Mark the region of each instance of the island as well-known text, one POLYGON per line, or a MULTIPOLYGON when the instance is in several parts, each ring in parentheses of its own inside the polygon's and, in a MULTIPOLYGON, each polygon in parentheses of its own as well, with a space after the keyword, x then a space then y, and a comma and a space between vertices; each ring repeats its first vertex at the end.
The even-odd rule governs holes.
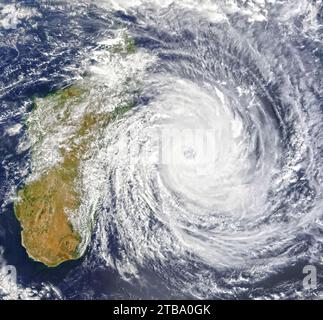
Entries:
MULTIPOLYGON (((17 199, 14 204, 15 214, 20 223, 22 230, 21 234, 22 242, 29 256, 34 260, 42 263, 49 267, 55 267, 68 260, 78 259, 81 254, 79 249, 82 241, 82 237, 71 221, 73 216, 78 214, 78 210, 82 199, 82 191, 80 187, 80 164, 93 140, 100 134, 100 129, 104 128, 112 121, 117 119, 133 108, 136 103, 135 99, 127 97, 124 102, 117 106, 112 112, 97 112, 90 108, 84 108, 78 112, 77 108, 81 105, 90 93, 88 88, 83 82, 58 90, 44 97, 34 99, 31 117, 27 123, 29 135, 34 139, 35 149, 39 144, 38 150, 31 151, 32 158, 46 158, 46 144, 44 140, 51 132, 58 131, 57 127, 69 128, 64 144, 59 150, 60 160, 48 168, 40 169, 35 178, 28 181, 19 189, 17 199), (32 117, 38 112, 41 116, 41 112, 50 113, 50 117, 46 116, 32 117)), ((136 53, 134 41, 128 36, 124 36, 123 41, 115 44, 109 48, 112 54, 126 55, 136 53)))

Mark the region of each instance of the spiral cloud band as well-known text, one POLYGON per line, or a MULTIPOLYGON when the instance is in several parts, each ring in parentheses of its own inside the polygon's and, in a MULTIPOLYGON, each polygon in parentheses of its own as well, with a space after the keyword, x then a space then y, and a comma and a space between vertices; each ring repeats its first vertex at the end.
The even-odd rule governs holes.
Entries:
MULTIPOLYGON (((46 285, 43 294, 54 291, 56 297, 87 298, 198 298, 239 299, 266 298, 270 299, 317 298, 322 288, 323 241, 322 162, 323 138, 322 117, 323 63, 322 2, 306 0, 277 1, 273 0, 166 0, 90 0, 72 1, 39 1, 31 10, 23 5, 6 7, 0 13, 2 32, 24 25, 3 40, 8 54, 14 55, 14 66, 9 66, 1 83, 1 97, 9 96, 8 106, 19 98, 24 101, 9 115, 9 107, 0 116, 1 124, 8 118, 27 117, 29 123, 37 123, 24 135, 25 126, 12 120, 11 127, 3 129, 6 139, 17 137, 15 157, 11 157, 9 142, 1 150, 10 154, 1 162, 7 176, 0 191, 8 204, 12 190, 40 177, 49 169, 62 163, 61 147, 67 148, 80 142, 75 134, 77 122, 89 115, 101 120, 89 135, 77 165, 77 177, 75 185, 81 196, 75 212, 68 212, 68 222, 80 233, 81 258, 58 269, 65 278, 49 272, 43 275, 44 283, 56 277, 59 290, 46 285), (68 121, 60 121, 62 115, 40 95, 43 107, 29 111, 30 93, 71 86, 83 88, 79 99, 72 99, 68 121), (302 284, 304 266, 317 267, 317 291, 305 290, 302 284), (34 27, 41 25, 38 40, 34 27), (38 51, 39 57, 30 57, 31 51, 38 51), (25 51, 19 46, 25 42, 25 51), (16 92, 15 100, 9 95, 16 92)), ((27 268, 18 266, 17 270, 24 273, 27 268)), ((7 264, 18 262, 15 256, 7 264)))
POLYGON ((210 18, 209 11, 201 6, 199 14, 195 14, 187 3, 160 6, 154 2, 146 7, 136 5, 124 8, 130 14, 135 12, 141 19, 131 30, 139 42, 148 43, 156 60, 147 66, 143 84, 143 101, 133 112, 107 129, 96 158, 85 165, 85 171, 102 178, 97 199, 100 208, 95 244, 107 264, 117 270, 126 279, 140 277, 143 271, 151 269, 179 292, 199 297, 234 296, 247 292, 246 283, 259 283, 272 275, 301 261, 319 262, 323 238, 319 231, 322 225, 321 168, 320 148, 322 140, 318 99, 321 81, 318 61, 311 57, 314 52, 303 52, 301 42, 314 35, 306 27, 306 15, 303 21, 302 40, 293 40, 296 30, 294 17, 287 17, 285 22, 280 14, 288 7, 268 6, 266 28, 262 22, 252 20, 250 15, 239 16, 237 12, 210 18))

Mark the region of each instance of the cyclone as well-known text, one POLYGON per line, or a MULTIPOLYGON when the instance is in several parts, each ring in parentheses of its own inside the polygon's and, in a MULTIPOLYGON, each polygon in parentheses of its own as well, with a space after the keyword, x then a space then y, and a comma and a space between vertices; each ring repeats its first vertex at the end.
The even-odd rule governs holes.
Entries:
POLYGON ((144 41, 152 43, 153 53, 160 58, 143 84, 146 102, 132 115, 107 130, 106 140, 99 152, 98 172, 104 162, 105 187, 102 196, 102 210, 98 215, 98 231, 95 241, 106 262, 126 277, 140 277, 138 270, 153 265, 161 277, 172 276, 169 280, 176 290, 199 297, 234 297, 246 291, 246 281, 257 283, 283 269, 296 264, 306 257, 314 261, 319 261, 322 248, 320 229, 322 206, 320 168, 320 113, 317 102, 321 70, 291 35, 272 37, 286 27, 291 34, 296 30, 281 21, 271 20, 269 13, 267 25, 247 18, 243 27, 238 24, 238 13, 229 16, 219 11, 215 20, 209 16, 210 7, 196 15, 184 4, 152 8, 154 15, 143 18, 147 12, 143 8, 131 9, 142 13, 140 30, 133 30, 144 34, 144 41), (145 29, 155 28, 157 34, 150 35, 145 29))
MULTIPOLYGON (((75 223, 81 226, 89 224, 89 216, 94 217, 91 232, 84 231, 87 247, 80 270, 108 268, 128 287, 140 285, 140 293, 133 293, 134 297, 212 298, 223 299, 256 298, 320 298, 319 290, 302 292, 302 266, 315 265, 321 271, 323 250, 322 225, 322 128, 322 3, 318 1, 194 1, 103 1, 95 1, 97 19, 104 10, 109 19, 119 21, 135 41, 138 51, 133 57, 115 62, 102 53, 104 32, 99 33, 96 47, 85 50, 83 66, 91 76, 91 94, 89 100, 97 109, 111 111, 117 91, 123 95, 125 79, 132 77, 137 96, 135 107, 105 128, 101 137, 92 143, 81 166, 83 195, 80 220, 75 223)), ((81 281, 83 274, 68 274, 69 282, 81 281)), ((93 2, 84 0, 84 13, 93 2)), ((116 297, 125 297, 119 291, 116 297)))

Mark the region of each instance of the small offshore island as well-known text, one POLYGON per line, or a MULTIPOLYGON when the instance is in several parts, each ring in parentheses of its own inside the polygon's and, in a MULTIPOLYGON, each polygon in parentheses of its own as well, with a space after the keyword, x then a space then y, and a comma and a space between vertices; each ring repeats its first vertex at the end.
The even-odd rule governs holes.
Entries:
MULTIPOLYGON (((43 109, 44 113, 52 113, 47 124, 40 116, 35 120, 27 121, 29 135, 36 136, 36 143, 43 143, 45 129, 47 135, 52 131, 57 131, 57 124, 74 129, 69 134, 65 145, 59 149, 61 161, 47 169, 23 186, 18 192, 18 198, 14 204, 15 214, 21 225, 22 244, 26 249, 29 256, 34 260, 42 263, 49 267, 57 266, 65 261, 77 259, 82 255, 79 249, 82 239, 80 233, 74 228, 70 218, 78 212, 82 197, 80 187, 80 164, 90 145, 99 135, 100 129, 105 128, 109 123, 125 113, 135 105, 135 99, 127 97, 112 112, 97 112, 90 108, 80 111, 76 109, 89 94, 90 89, 81 84, 77 84, 54 92, 43 98, 34 98, 34 106, 31 114, 43 109), (77 113, 82 115, 75 119, 77 113)), ((121 41, 110 48, 111 54, 125 55, 136 53, 134 41, 126 35, 121 41)), ((39 153, 44 157, 42 148, 39 153)))

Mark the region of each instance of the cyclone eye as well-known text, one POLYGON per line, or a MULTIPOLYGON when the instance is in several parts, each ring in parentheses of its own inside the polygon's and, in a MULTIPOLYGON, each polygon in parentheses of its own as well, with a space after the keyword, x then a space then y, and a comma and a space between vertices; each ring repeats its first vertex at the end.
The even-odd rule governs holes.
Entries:
POLYGON ((196 152, 193 147, 189 146, 187 146, 183 148, 183 154, 186 159, 190 160, 194 160, 196 157, 196 152))
MULTIPOLYGON (((45 288, 53 279, 62 289, 62 298, 127 298, 133 294, 135 298, 278 299, 317 298, 321 291, 315 265, 322 265, 323 203, 322 151, 323 147, 322 94, 323 80, 322 1, 224 0, 40 1, 0 1, 0 210, 13 210, 21 228, 10 225, 12 217, 0 213, 0 269, 6 255, 17 263, 18 279, 27 282, 27 293, 34 293, 32 274, 39 275, 45 288)), ((16 297, 20 291, 20 283, 14 286, 16 297)), ((4 287, 0 281, 0 298, 4 287)))

